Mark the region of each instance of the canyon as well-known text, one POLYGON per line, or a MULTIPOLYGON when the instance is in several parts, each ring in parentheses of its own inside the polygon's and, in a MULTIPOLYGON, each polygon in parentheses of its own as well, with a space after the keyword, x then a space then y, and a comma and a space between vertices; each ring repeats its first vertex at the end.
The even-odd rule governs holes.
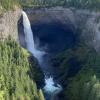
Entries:
MULTIPOLYGON (((95 50, 99 55, 100 51, 100 44, 99 46, 100 38, 100 13, 95 11, 83 10, 82 9, 80 10, 73 8, 56 7, 52 7, 50 8, 28 8, 22 9, 27 13, 27 17, 24 12, 23 14, 21 9, 17 9, 14 11, 10 11, 3 13, 5 14, 0 15, 0 40, 4 40, 8 38, 9 36, 13 39, 17 41, 22 47, 26 49, 31 53, 32 53, 35 58, 37 59, 44 74, 48 76, 47 79, 44 80, 47 85, 48 81, 50 86, 52 89, 52 85, 57 89, 61 88, 59 84, 59 78, 57 81, 57 73, 59 76, 59 72, 57 68, 53 66, 52 65, 50 61, 52 57, 58 54, 63 52, 68 49, 72 49, 73 47, 77 47, 77 45, 81 42, 82 42, 87 45, 91 48, 95 49, 95 50), (43 51, 44 55, 43 61, 41 63, 40 58, 41 51, 43 51), (28 33, 30 32, 31 33, 30 37, 28 37, 28 33), (25 15, 26 17, 26 19, 24 19, 25 15), (29 18, 29 20, 28 22, 27 18, 29 18), (33 35, 35 37, 32 39, 33 35), (37 55, 38 53, 39 55, 39 56, 37 55), (33 49, 32 47, 33 44, 33 49), (28 29, 27 27, 28 25, 28 29)), ((51 98, 54 100, 54 98, 57 98, 59 100, 59 98, 55 95, 51 98)), ((46 86, 43 88, 46 90, 45 88, 48 88, 48 86, 46 86)), ((58 93, 54 93, 54 94, 58 94, 59 92, 58 93)))

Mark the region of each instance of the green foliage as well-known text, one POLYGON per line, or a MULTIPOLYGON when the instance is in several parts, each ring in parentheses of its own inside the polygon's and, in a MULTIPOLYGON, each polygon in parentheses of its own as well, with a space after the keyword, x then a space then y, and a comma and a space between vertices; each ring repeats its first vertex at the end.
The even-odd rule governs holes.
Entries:
POLYGON ((39 91, 39 96, 40 100, 45 100, 41 89, 39 91))
POLYGON ((65 94, 65 100, 67 99, 70 100, 100 100, 100 82, 98 78, 97 79, 95 74, 93 74, 93 69, 91 73, 91 70, 86 70, 88 71, 83 71, 75 77, 71 83, 70 83, 66 89, 65 94))
POLYGON ((64 52, 58 55, 54 58, 53 57, 52 61, 55 67, 56 66, 59 71, 59 73, 58 80, 59 78, 61 82, 64 87, 63 95, 61 99, 62 100, 94 100, 99 100, 100 98, 100 81, 99 83, 100 75, 100 54, 96 53, 96 51, 94 49, 90 48, 86 45, 82 43, 80 43, 77 47, 67 50, 64 52))
POLYGON ((21 0, 19 1, 22 6, 35 7, 46 7, 57 6, 72 7, 79 8, 83 8, 88 9, 86 8, 93 9, 98 9, 96 10, 100 9, 100 8, 99 4, 100 6, 100 0, 21 0))
MULTIPOLYGON (((0 42, 0 100, 44 100, 42 96, 40 99, 40 94, 38 93, 39 89, 38 91, 36 84, 34 80, 37 79, 39 79, 42 80, 36 75, 40 72, 38 72, 36 67, 37 67, 35 62, 33 59, 33 66, 31 64, 28 59, 30 55, 29 54, 26 50, 22 49, 16 42, 11 40, 8 40, 4 42, 0 42), (31 75, 33 75, 35 79, 33 80, 30 75, 29 73, 30 71, 31 75), (34 73, 31 73, 31 71, 31 68, 33 70, 34 73), (33 69, 32 68, 32 66, 33 68, 33 69)), ((41 94, 43 97, 43 95, 41 90, 41 94)))
POLYGON ((22 7, 46 7, 59 6, 70 7, 81 8, 90 9, 94 9, 99 10, 100 8, 99 4, 100 6, 100 0, 0 0, 0 10, 2 8, 6 9, 6 10, 15 8, 16 4, 18 7, 19 3, 22 7))
POLYGON ((4 9, 7 10, 13 9, 17 6, 15 5, 18 5, 18 1, 16 0, 0 0, 0 7, 1 9, 0 10, 4 9))

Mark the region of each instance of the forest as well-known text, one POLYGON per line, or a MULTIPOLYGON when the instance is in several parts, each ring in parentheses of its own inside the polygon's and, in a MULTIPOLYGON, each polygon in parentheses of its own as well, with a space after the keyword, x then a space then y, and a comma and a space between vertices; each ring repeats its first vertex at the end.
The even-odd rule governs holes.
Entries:
POLYGON ((79 8, 83 8, 88 9, 86 8, 92 9, 96 9, 96 10, 100 8, 99 4, 100 6, 100 0, 27 0, 29 1, 25 0, 20 0, 20 2, 23 6, 27 5, 26 6, 28 5, 31 6, 46 7, 50 7, 54 6, 52 7, 56 6, 71 7, 79 8))
POLYGON ((100 67, 100 54, 99 54, 93 49, 92 49, 83 43, 79 43, 79 45, 78 46, 71 49, 66 50, 62 53, 59 54, 52 59, 52 64, 58 68, 59 74, 58 78, 64 87, 65 87, 61 97, 62 97, 61 100, 99 100, 100 98, 100 67))
POLYGON ((3 42, 0 41, 0 100, 44 100, 44 97, 41 89, 38 89, 36 84, 37 80, 41 81, 43 80, 43 76, 39 70, 35 61, 36 60, 32 60, 33 64, 29 63, 29 59, 30 55, 27 51, 19 46, 19 44, 12 40, 8 40, 3 42))
POLYGON ((15 5, 18 5, 16 6, 21 5, 23 7, 52 7, 57 6, 70 7, 74 7, 78 9, 78 8, 85 9, 99 10, 100 8, 99 4, 100 6, 100 0, 0 0, 0 5, 1 7, 0 8, 8 9, 12 9, 16 7, 15 5))

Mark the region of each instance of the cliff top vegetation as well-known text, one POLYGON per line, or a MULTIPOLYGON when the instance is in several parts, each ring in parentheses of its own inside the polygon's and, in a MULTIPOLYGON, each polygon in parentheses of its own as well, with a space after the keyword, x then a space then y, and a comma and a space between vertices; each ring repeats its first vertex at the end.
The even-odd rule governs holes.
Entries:
POLYGON ((9 9, 13 9, 17 6, 15 5, 19 6, 20 5, 23 7, 50 7, 59 6, 68 7, 72 7, 84 9, 88 9, 99 10, 100 8, 99 4, 100 6, 100 0, 0 0, 0 10, 4 9, 9 10, 9 9))

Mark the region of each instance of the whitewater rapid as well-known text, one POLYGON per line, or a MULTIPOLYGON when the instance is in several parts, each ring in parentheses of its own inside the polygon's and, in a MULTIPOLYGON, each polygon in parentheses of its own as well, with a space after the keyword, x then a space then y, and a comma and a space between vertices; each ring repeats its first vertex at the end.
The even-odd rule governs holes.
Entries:
MULTIPOLYGON (((24 29, 25 39, 27 47, 27 48, 33 55, 38 61, 41 66, 42 59, 43 61, 43 56, 46 54, 45 51, 41 51, 36 48, 36 43, 35 45, 33 33, 32 31, 30 22, 26 13, 27 12, 22 11, 23 19, 23 25, 24 29)), ((58 84, 57 83, 55 87, 55 81, 54 83, 53 77, 50 77, 46 76, 45 79, 45 84, 44 88, 43 88, 45 92, 49 94, 53 94, 53 93, 58 91, 59 93, 62 89, 62 87, 58 84)))

